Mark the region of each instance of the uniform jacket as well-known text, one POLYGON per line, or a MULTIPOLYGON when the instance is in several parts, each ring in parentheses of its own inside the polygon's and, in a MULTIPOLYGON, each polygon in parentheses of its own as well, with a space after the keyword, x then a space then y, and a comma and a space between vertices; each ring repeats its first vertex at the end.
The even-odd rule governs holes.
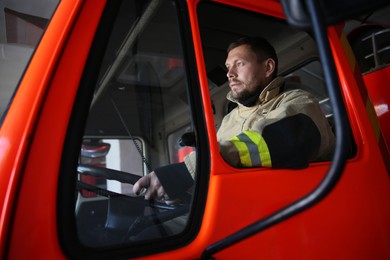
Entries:
MULTIPOLYGON (((334 134, 317 100, 309 93, 299 89, 284 91, 284 81, 283 77, 277 77, 266 86, 252 106, 245 106, 232 98, 230 91, 226 98, 238 106, 225 116, 217 133, 217 138, 222 156, 226 162, 235 167, 261 167, 284 168, 300 168, 307 167, 308 163, 312 161, 328 159, 334 149, 334 134)), ((190 174, 183 178, 190 187, 190 180, 194 177, 196 166, 196 153, 194 152, 184 158, 185 167, 181 163, 180 170, 187 169, 190 174)), ((178 183, 183 181, 176 176, 171 183, 163 176, 156 171, 159 178, 168 194, 170 193, 165 185, 171 186, 173 188, 178 185, 182 188, 186 186, 178 183)))
MULTIPOLYGON (((334 147, 334 135, 329 123, 324 114, 316 98, 309 93, 300 89, 295 89, 283 92, 284 84, 284 79, 281 77, 277 77, 262 91, 255 105, 247 107, 239 103, 231 97, 231 92, 229 92, 226 98, 238 106, 225 116, 217 133, 217 138, 223 158, 233 166, 238 167, 260 167, 287 168, 297 168, 306 167, 309 161, 329 159, 334 147), (240 156, 237 147, 232 140, 245 131, 250 131, 257 132, 262 137, 261 141, 266 148, 263 152, 269 154, 262 157, 269 158, 270 162, 261 163, 256 165, 247 165, 240 160, 240 156)), ((195 171, 195 158, 194 154, 185 159, 187 167, 193 175, 195 171)))

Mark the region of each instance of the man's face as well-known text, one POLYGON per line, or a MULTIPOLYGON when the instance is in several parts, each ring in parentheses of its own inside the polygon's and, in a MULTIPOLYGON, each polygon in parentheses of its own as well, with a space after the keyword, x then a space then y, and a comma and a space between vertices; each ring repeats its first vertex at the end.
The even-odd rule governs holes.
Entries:
POLYGON ((228 54, 225 65, 226 65, 228 71, 227 76, 229 80, 229 84, 231 91, 233 99, 234 98, 241 102, 254 95, 259 93, 270 81, 270 76, 267 70, 267 61, 263 61, 259 62, 256 55, 250 49, 249 45, 241 45, 231 50, 228 54))

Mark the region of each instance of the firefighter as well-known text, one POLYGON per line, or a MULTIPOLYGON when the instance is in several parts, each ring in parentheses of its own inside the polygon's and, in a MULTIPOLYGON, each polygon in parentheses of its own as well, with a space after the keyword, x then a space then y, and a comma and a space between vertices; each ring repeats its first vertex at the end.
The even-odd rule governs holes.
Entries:
MULTIPOLYGON (((307 167, 309 162, 314 161, 328 159, 334 148, 334 136, 330 125, 319 105, 318 100, 310 94, 300 89, 287 90, 284 77, 277 76, 278 58, 273 47, 265 38, 249 37, 244 37, 230 44, 227 51, 226 65, 230 91, 227 95, 227 99, 237 105, 233 110, 224 117, 217 133, 217 137, 221 155, 227 163, 235 167, 303 168, 307 167)), ((157 199, 172 203, 192 186, 196 167, 196 155, 194 151, 185 158, 184 162, 161 167, 140 179, 133 187, 134 194, 139 194, 141 190, 145 190, 145 199, 157 199)))

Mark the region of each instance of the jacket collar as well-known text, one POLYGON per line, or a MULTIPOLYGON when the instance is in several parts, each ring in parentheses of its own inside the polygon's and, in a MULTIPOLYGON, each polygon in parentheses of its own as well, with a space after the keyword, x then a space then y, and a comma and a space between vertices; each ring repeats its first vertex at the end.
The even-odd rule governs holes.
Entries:
MULTIPOLYGON (((262 90, 256 103, 254 104, 262 104, 272 99, 282 92, 282 87, 284 84, 284 78, 279 76, 280 77, 277 77, 273 80, 262 90)), ((228 100, 238 104, 243 105, 231 96, 231 91, 229 91, 227 95, 228 100)))

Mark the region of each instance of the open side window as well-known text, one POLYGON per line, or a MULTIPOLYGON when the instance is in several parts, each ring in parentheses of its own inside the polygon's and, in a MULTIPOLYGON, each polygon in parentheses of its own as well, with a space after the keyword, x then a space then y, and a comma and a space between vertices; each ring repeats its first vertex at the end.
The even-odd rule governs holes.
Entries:
MULTIPOLYGON (((319 58, 318 49, 315 41, 310 33, 302 30, 292 28, 283 20, 263 14, 217 4, 202 2, 198 6, 199 23, 205 62, 209 80, 209 86, 210 94, 213 104, 215 124, 218 131, 224 117, 232 111, 237 104, 228 100, 226 96, 230 90, 225 67, 228 45, 242 37, 252 36, 265 38, 274 47, 279 60, 278 75, 285 78, 285 83, 283 87, 283 91, 298 89, 308 92, 318 100, 320 107, 332 130, 334 129, 333 111, 327 91, 323 69, 319 58), (227 21, 224 17, 228 11, 230 17, 227 21)), ((324 156, 320 156, 312 161, 329 161, 331 157, 331 152, 324 156)), ((351 146, 349 159, 356 155, 356 149, 351 146)), ((266 121, 266 115, 261 120, 266 121)))

